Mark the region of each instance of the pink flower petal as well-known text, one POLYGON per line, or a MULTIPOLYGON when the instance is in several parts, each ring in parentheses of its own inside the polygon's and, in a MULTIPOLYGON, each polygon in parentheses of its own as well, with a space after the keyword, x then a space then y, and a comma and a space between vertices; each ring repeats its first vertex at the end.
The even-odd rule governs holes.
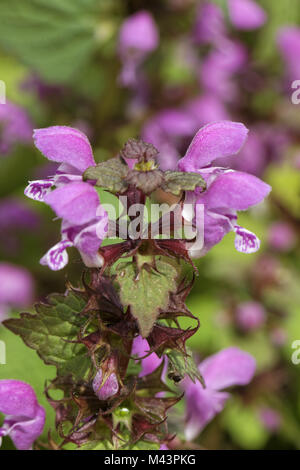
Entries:
POLYGON ((181 171, 195 171, 206 166, 216 159, 233 155, 239 152, 246 139, 248 131, 244 124, 228 121, 221 121, 219 122, 209 124, 199 130, 193 139, 184 157, 179 161, 178 166, 181 171))
POLYGON ((0 412, 7 415, 19 415, 28 418, 34 418, 38 404, 35 393, 31 386, 24 382, 16 380, 0 380, 0 412))
POLYGON ((205 197, 206 203, 210 209, 213 208, 228 208, 236 210, 245 210, 259 203, 268 195, 271 190, 271 187, 253 175, 241 172, 233 171, 229 171, 219 175, 213 182, 209 188, 205 197))
POLYGON ((55 126, 47 128, 34 130, 34 139, 36 147, 51 161, 67 163, 70 165, 83 172, 90 166, 94 166, 95 164, 91 147, 88 139, 83 133, 74 128, 63 126, 55 126))
POLYGON ((210 357, 205 360, 200 364, 199 369, 205 380, 207 388, 215 390, 219 390, 236 385, 246 385, 251 381, 255 372, 256 364, 255 359, 250 354, 235 347, 229 347, 210 357))
MULTIPOLYGON (((39 437, 43 430, 45 422, 45 411, 42 406, 38 405, 36 409, 35 416, 33 420, 19 421, 19 423, 15 417, 16 424, 13 424, 11 430, 9 434, 14 444, 18 450, 30 450, 35 440, 39 437)), ((3 425, 7 424, 7 420, 5 420, 3 425)), ((8 422, 12 421, 9 418, 8 422)))
POLYGON ((196 390, 191 395, 188 391, 186 394, 187 410, 187 416, 185 428, 185 436, 188 441, 192 441, 215 416, 223 410, 226 402, 230 396, 230 394, 226 392, 220 392, 207 389, 203 389, 200 383, 196 390))
POLYGON ((99 197, 95 188, 87 183, 81 182, 74 182, 58 188, 53 191, 45 197, 45 201, 56 213, 59 217, 64 219, 75 225, 83 225, 96 217, 96 212, 99 205, 99 197))

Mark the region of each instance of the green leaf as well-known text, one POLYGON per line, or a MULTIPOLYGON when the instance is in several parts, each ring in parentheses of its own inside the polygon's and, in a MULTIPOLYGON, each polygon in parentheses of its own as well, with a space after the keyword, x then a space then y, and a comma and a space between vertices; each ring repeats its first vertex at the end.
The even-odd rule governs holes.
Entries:
POLYGON ((128 172, 128 167, 125 161, 121 157, 117 157, 101 163, 97 165, 89 168, 84 172, 83 177, 84 180, 96 180, 96 186, 103 188, 114 193, 121 193, 125 191, 128 186, 124 179, 128 172))
POLYGON ((178 270, 171 264, 162 260, 156 260, 156 270, 149 264, 145 263, 136 271, 136 266, 131 263, 126 265, 118 266, 117 271, 116 280, 120 286, 120 296, 122 304, 130 306, 132 315, 137 319, 142 337, 147 337, 151 331, 154 324, 161 310, 165 309, 168 305, 170 292, 175 292, 177 284, 178 270))
POLYGON ((168 376, 176 382, 180 382, 187 374, 195 384, 196 380, 200 381, 203 386, 205 386, 205 382, 198 369, 195 363, 190 350, 186 348, 187 355, 185 355, 176 350, 172 350, 166 354, 169 360, 168 367, 168 376))
POLYGON ((97 28, 98 16, 101 9, 101 2, 97 0, 28 0, 24 1, 16 0, 1 0, 0 5, 1 28, 0 33, 0 45, 6 50, 20 58, 22 62, 36 70, 44 79, 57 82, 68 82, 74 78, 89 65, 97 46, 97 28))
POLYGON ((69 342, 76 339, 80 328, 81 328, 86 320, 84 317, 79 316, 85 305, 85 301, 79 296, 71 292, 66 295, 53 294, 47 298, 47 304, 36 304, 36 315, 25 313, 21 314, 21 318, 5 320, 4 324, 8 329, 22 338, 26 345, 35 350, 45 363, 57 366, 58 375, 63 375, 72 374, 78 377, 82 377, 86 371, 90 361, 86 354, 86 349, 83 345, 69 342))
POLYGON ((166 171, 164 174, 164 184, 162 185, 162 189, 167 192, 170 192, 175 195, 179 195, 183 191, 189 191, 187 190, 193 191, 197 186, 203 190, 207 187, 204 179, 199 174, 191 172, 184 172, 166 171))

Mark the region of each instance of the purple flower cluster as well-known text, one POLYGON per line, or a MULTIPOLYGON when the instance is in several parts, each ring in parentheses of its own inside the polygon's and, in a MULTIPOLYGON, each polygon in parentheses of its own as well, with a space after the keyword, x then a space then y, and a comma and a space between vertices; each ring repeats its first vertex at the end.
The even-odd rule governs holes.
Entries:
POLYGON ((89 167, 95 165, 92 149, 86 136, 81 132, 73 128, 62 126, 55 126, 50 128, 35 130, 34 139, 36 147, 51 161, 60 163, 55 175, 44 180, 31 181, 25 190, 25 195, 35 200, 43 201, 51 207, 62 220, 61 233, 61 241, 51 248, 41 260, 41 264, 47 265, 53 270, 60 270, 67 264, 68 260, 67 248, 74 246, 79 250, 85 264, 90 267, 101 267, 103 260, 99 255, 98 250, 107 233, 107 213, 102 209, 96 189, 90 184, 82 181, 82 173, 89 167))
POLYGON ((237 211, 243 211, 261 202, 269 194, 271 187, 253 175, 212 165, 215 160, 237 154, 245 142, 248 132, 244 124, 225 121, 209 124, 198 131, 191 143, 185 155, 178 163, 179 170, 197 172, 204 178, 207 184, 207 190, 202 193, 197 189, 193 192, 188 192, 184 202, 195 205, 195 224, 200 228, 204 227, 204 246, 199 250, 190 249, 190 256, 197 258, 204 255, 215 245, 220 242, 227 233, 231 231, 235 232, 235 248, 239 251, 245 253, 254 253, 260 248, 260 242, 256 235, 237 224, 237 211), (201 203, 204 208, 204 221, 196 209, 201 203))

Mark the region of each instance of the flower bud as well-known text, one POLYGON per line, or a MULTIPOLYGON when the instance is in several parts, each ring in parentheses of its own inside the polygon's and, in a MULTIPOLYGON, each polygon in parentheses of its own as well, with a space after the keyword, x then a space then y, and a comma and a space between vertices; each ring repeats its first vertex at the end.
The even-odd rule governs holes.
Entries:
POLYGON ((107 371, 104 375, 102 369, 100 369, 95 376, 92 385, 94 392, 99 399, 100 400, 106 400, 111 397, 118 393, 119 387, 117 376, 114 372, 110 374, 107 371))

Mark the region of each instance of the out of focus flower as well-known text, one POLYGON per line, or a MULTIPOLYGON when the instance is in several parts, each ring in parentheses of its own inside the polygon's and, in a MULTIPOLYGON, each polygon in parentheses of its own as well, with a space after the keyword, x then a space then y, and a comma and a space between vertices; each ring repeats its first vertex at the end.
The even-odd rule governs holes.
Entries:
POLYGON ((162 170, 174 169, 176 166, 180 155, 179 150, 185 139, 191 137, 197 128, 195 124, 195 120, 189 112, 184 110, 169 109, 165 109, 150 119, 145 125, 142 132, 142 137, 144 141, 151 143, 160 150, 159 160, 160 166, 162 170))
POLYGON ((29 143, 31 140, 33 126, 27 112, 22 108, 10 102, 6 102, 5 104, 0 104, 0 156, 5 155, 11 152, 17 143, 29 143))
POLYGON ((134 340, 132 350, 132 355, 135 355, 140 358, 144 357, 141 361, 142 370, 139 375, 141 377, 150 374, 161 364, 162 360, 154 352, 146 357, 145 356, 149 353, 150 348, 146 339, 144 339, 140 336, 136 337, 134 340))
POLYGON ((214 94, 220 99, 225 102, 231 102, 238 99, 238 89, 233 77, 244 68, 247 61, 247 52, 243 44, 226 38, 224 38, 220 46, 218 46, 209 53, 201 65, 199 72, 199 79, 206 92, 214 94))
POLYGON ((4 320, 10 308, 22 308, 28 306, 32 303, 34 294, 34 282, 29 272, 25 269, 19 266, 16 266, 2 261, 0 264, 0 322, 4 320))
POLYGON ((284 345, 287 341, 288 337, 287 333, 284 329, 280 327, 275 327, 270 333, 270 338, 272 342, 276 347, 280 347, 284 345))
POLYGON ((238 251, 245 253, 252 253, 258 250, 260 246, 260 242, 256 235, 245 229, 237 224, 237 211, 244 210, 261 202, 270 192, 270 186, 254 176, 249 174, 225 169, 226 168, 208 166, 215 160, 233 155, 239 152, 246 139, 248 131, 243 124, 226 121, 222 121, 207 125, 198 131, 191 143, 185 155, 178 163, 179 170, 197 172, 206 180, 207 189, 203 194, 198 190, 187 193, 185 203, 194 205, 196 214, 195 222, 200 230, 204 228, 204 245, 201 249, 190 246, 190 256, 195 257, 200 257, 221 241, 225 234, 231 231, 235 232, 235 246, 238 251), (204 221, 197 209, 201 203, 204 208, 204 221))
POLYGON ((246 332, 251 331, 258 329, 265 323, 266 317, 266 313, 264 307, 260 303, 252 301, 244 302, 239 304, 236 311, 236 320, 237 324, 242 330, 246 332))
POLYGON ((277 40, 279 48, 286 66, 287 75, 287 79, 291 82, 300 79, 300 64, 297 59, 300 54, 300 28, 289 26, 291 27, 286 27, 279 30, 277 36, 277 40))
POLYGON ((249 129, 249 136, 245 145, 241 150, 239 158, 231 157, 219 160, 221 165, 237 170, 253 174, 256 176, 261 176, 266 168, 271 163, 275 163, 281 160, 289 141, 289 139, 286 133, 282 128, 264 123, 260 123, 249 129))
POLYGON ((0 380, 0 410, 6 417, 0 430, 0 446, 3 436, 9 436, 18 450, 30 450, 34 442, 43 431, 45 420, 45 412, 43 407, 39 405, 34 391, 30 385, 21 381, 15 380, 0 380))
POLYGON ((61 100, 66 91, 64 87, 61 85, 47 83, 41 79, 38 75, 32 74, 24 80, 21 85, 21 89, 27 91, 36 93, 40 101, 50 100, 53 101, 54 99, 61 100))
POLYGON ((268 240, 270 246, 274 249, 281 252, 286 252, 290 250, 295 246, 297 239, 296 233, 291 225, 285 222, 276 222, 271 225, 269 229, 268 240))
POLYGON ((36 229, 39 223, 39 218, 37 214, 23 203, 16 198, 6 198, 1 200, 0 205, 0 243, 5 247, 5 251, 11 253, 17 253, 19 246, 19 239, 18 235, 24 230, 31 230, 36 229))
POLYGON ((120 77, 120 81, 123 86, 134 87, 138 82, 138 70, 140 65, 151 52, 157 48, 159 41, 159 36, 157 28, 152 15, 146 11, 139 11, 126 19, 121 26, 119 37, 119 55, 123 65, 120 77))
POLYGON ((198 382, 194 383, 189 379, 184 380, 183 387, 185 391, 186 409, 186 422, 185 433, 187 440, 193 440, 201 431, 216 415, 222 411, 226 402, 230 396, 230 394, 221 390, 238 385, 247 385, 252 379, 255 372, 256 364, 254 358, 249 354, 235 347, 231 347, 221 351, 218 353, 207 358, 200 364, 198 368, 204 379, 206 385, 206 389, 198 382))
POLYGON ((259 411, 259 417, 263 425, 268 431, 272 432, 276 432, 280 428, 281 422, 281 417, 279 413, 273 409, 268 407, 262 407, 259 411))
POLYGON ((55 126, 50 128, 35 130, 34 137, 36 146, 49 160, 61 163, 54 177, 45 180, 31 181, 25 190, 25 195, 33 199, 45 202, 56 212, 57 216, 63 219, 62 228, 62 238, 60 242, 50 249, 42 259, 41 263, 47 265, 53 270, 60 270, 68 263, 68 255, 66 249, 74 245, 79 251, 85 264, 90 267, 98 267, 102 265, 103 259, 98 255, 98 250, 106 234, 107 228, 107 214, 100 205, 99 197, 95 188, 90 184, 82 181, 82 173, 89 167, 95 165, 92 149, 86 136, 81 132, 73 128, 62 126, 55 126))
POLYGON ((229 15, 232 23, 237 29, 244 30, 251 30, 256 29, 264 25, 267 19, 266 13, 261 6, 258 5, 255 1, 251 0, 228 0, 229 15))
POLYGON ((195 41, 200 44, 212 43, 217 42, 225 37, 226 31, 223 12, 221 8, 213 3, 209 2, 205 2, 200 5, 197 11, 196 21, 193 36, 195 41))
POLYGON ((222 101, 216 96, 212 93, 206 93, 202 95, 195 97, 186 104, 184 108, 188 114, 194 121, 194 130, 198 129, 203 126, 211 122, 227 120, 229 119, 229 115, 222 101))

